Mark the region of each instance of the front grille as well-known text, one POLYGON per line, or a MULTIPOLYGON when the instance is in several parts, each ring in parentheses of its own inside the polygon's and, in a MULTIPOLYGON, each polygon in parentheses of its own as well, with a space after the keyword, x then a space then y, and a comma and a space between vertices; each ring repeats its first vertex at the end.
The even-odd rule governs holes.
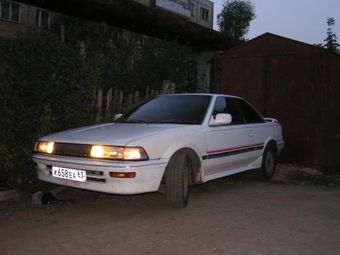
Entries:
POLYGON ((58 155, 68 156, 77 157, 90 157, 90 153, 91 151, 92 145, 77 144, 61 143, 55 143, 54 146, 53 154, 58 155))
POLYGON ((88 182, 89 181, 100 182, 105 183, 106 181, 103 175, 103 172, 101 171, 95 171, 85 170, 86 172, 88 182))
MULTIPOLYGON (((81 144, 59 143, 54 143, 54 147, 53 154, 55 155, 59 155, 73 157, 90 157, 90 153, 92 148, 92 145, 81 144)), ((106 182, 103 172, 101 171, 85 170, 83 171, 86 171, 87 181, 90 181, 104 183, 106 182)), ((51 175, 52 175, 52 166, 47 165, 47 169, 48 168, 51 175)), ((83 169, 79 169, 77 170, 81 170, 83 169)))

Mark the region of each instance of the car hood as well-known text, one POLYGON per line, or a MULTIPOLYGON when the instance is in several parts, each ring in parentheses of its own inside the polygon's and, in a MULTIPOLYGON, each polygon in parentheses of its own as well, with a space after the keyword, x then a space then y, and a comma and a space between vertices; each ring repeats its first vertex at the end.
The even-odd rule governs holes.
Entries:
POLYGON ((143 138, 163 132, 166 133, 171 130, 182 128, 189 125, 165 124, 140 124, 112 123, 104 124, 90 126, 68 130, 46 136, 39 140, 46 141, 51 141, 65 143, 91 144, 114 145, 119 145, 123 146, 129 143, 137 140, 143 138))

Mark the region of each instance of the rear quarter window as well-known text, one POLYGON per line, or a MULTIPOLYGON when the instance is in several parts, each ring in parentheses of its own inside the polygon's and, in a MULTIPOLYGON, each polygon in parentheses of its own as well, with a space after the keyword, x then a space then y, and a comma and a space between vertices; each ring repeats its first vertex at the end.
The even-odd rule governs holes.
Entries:
POLYGON ((263 117, 252 107, 249 103, 242 99, 236 99, 237 103, 239 106, 244 116, 246 123, 265 123, 265 121, 263 117))

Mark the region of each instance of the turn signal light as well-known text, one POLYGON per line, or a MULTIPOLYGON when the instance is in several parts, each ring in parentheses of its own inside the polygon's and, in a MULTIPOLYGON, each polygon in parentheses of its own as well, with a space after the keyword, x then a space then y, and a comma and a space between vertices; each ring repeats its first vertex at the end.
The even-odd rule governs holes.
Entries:
POLYGON ((135 172, 109 172, 110 177, 115 178, 135 178, 136 174, 135 172))

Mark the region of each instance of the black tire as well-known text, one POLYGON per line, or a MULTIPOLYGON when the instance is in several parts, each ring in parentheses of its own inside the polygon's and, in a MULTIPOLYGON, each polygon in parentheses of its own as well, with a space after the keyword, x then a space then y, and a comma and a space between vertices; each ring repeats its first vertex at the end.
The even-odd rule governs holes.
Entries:
POLYGON ((272 178, 275 171, 276 161, 276 151, 274 147, 267 147, 264 152, 263 154, 263 158, 261 168, 257 169, 254 170, 254 175, 255 179, 262 181, 270 180, 272 178))
POLYGON ((165 177, 165 192, 166 202, 169 207, 176 208, 182 208, 186 207, 188 203, 189 184, 190 172, 189 174, 190 166, 189 161, 186 154, 182 153, 178 153, 173 156, 170 160, 166 168, 165 177))

